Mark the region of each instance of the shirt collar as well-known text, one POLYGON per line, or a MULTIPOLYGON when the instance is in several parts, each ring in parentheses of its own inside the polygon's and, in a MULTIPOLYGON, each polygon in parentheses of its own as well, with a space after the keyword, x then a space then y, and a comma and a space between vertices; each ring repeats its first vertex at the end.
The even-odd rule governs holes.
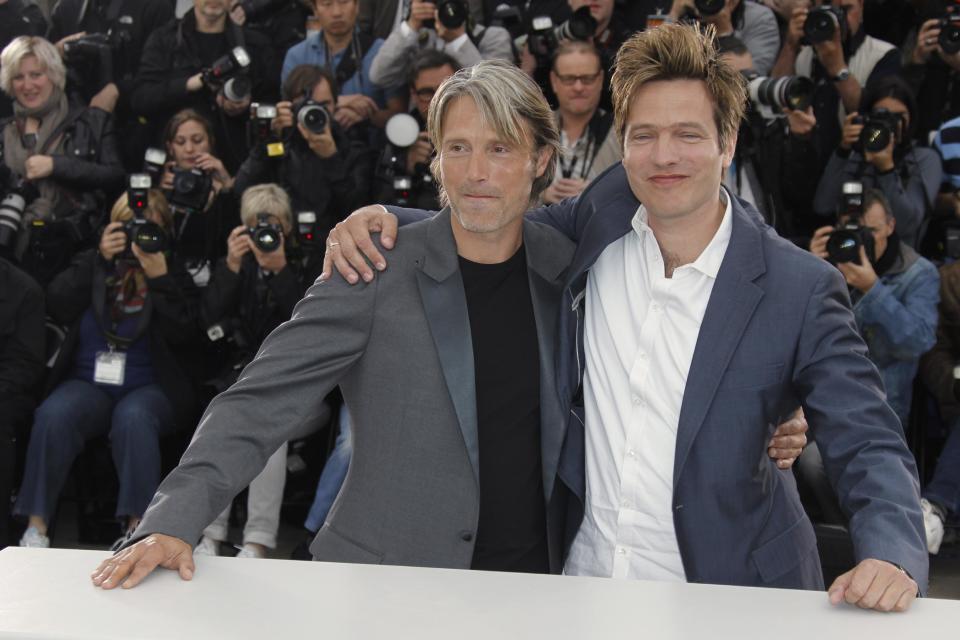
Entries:
MULTIPOLYGON (((695 261, 680 268, 692 268, 714 279, 716 278, 730 240, 732 229, 732 199, 725 187, 721 186, 720 191, 720 198, 725 204, 725 211, 719 227, 714 236, 695 261)), ((638 208, 632 220, 632 226, 636 234, 643 240, 646 235, 653 235, 652 229, 647 225, 648 213, 642 203, 638 208)))

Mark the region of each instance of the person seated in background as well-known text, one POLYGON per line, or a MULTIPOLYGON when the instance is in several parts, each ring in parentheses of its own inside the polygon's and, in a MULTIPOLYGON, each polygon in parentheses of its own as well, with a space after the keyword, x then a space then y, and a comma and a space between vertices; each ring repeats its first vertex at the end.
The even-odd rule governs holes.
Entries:
POLYGON ((406 107, 406 96, 401 87, 381 87, 373 81, 370 74, 373 61, 383 45, 383 40, 375 39, 356 28, 358 7, 357 0, 314 0, 314 12, 322 29, 288 50, 282 66, 281 82, 285 83, 289 75, 297 66, 305 64, 323 67, 334 79, 338 94, 333 116, 343 129, 349 129, 361 123, 366 123, 381 129, 392 114, 402 112, 406 107))
MULTIPOLYGON (((208 334, 229 343, 223 355, 221 373, 217 379, 217 390, 222 391, 234 383, 240 372, 253 358, 266 336, 288 318, 306 290, 300 263, 296 260, 297 250, 289 197, 277 184, 264 184, 251 187, 243 193, 240 207, 242 224, 233 229, 227 243, 227 256, 219 261, 202 298, 202 319, 208 328, 208 334)), ((268 549, 276 548, 281 505, 286 478, 287 443, 285 441, 268 460, 263 470, 250 484, 247 502, 247 518, 244 528, 242 545, 237 558, 264 558, 268 549)), ((206 529, 194 553, 200 555, 219 555, 220 542, 228 540, 229 505, 206 529)))
POLYGON ((909 416, 913 387, 920 357, 934 345, 936 337, 939 278, 934 265, 901 240, 892 205, 881 190, 873 188, 863 194, 861 215, 842 212, 835 226, 824 226, 816 231, 810 244, 810 252, 833 263, 843 275, 850 290, 857 327, 883 380, 888 402, 905 427, 909 416), (836 254, 831 255, 829 238, 847 225, 857 225, 862 229, 858 254, 848 261, 838 262, 836 254))
POLYGON ((217 155, 216 141, 211 123, 198 112, 188 109, 176 113, 167 124, 163 138, 168 159, 159 183, 173 209, 174 223, 172 245, 175 254, 189 271, 198 287, 206 286, 213 266, 225 253, 226 239, 239 222, 237 203, 232 191, 234 180, 217 155))
POLYGON ((222 143, 221 156, 228 170, 234 172, 246 156, 245 131, 251 102, 276 101, 279 91, 278 73, 279 67, 267 38, 251 29, 237 25, 228 18, 229 0, 194 0, 193 8, 181 18, 170 22, 153 33, 146 42, 134 84, 132 105, 136 114, 148 120, 154 128, 162 126, 177 112, 186 108, 195 110, 211 122, 217 139, 222 143), (227 81, 209 70, 215 64, 226 58, 230 60, 228 66, 236 69, 227 81), (242 47, 244 53, 237 57, 237 47, 242 47))
POLYGON ((753 0, 726 0, 721 8, 715 13, 706 13, 697 9, 693 0, 675 0, 670 13, 671 17, 678 20, 684 13, 694 15, 700 23, 714 25, 719 38, 733 36, 742 41, 751 54, 753 61, 753 69, 760 75, 769 75, 780 51, 780 32, 774 12, 769 8, 753 0))
POLYGON ((923 383, 933 394, 939 405, 940 417, 947 430, 947 438, 936 464, 931 481, 923 488, 921 506, 923 511, 928 553, 937 554, 944 540, 944 525, 947 520, 960 514, 960 376, 958 370, 960 359, 960 263, 954 262, 940 268, 940 291, 939 320, 936 344, 920 361, 920 372, 923 383))
POLYGON ((408 69, 410 61, 418 50, 435 49, 448 54, 457 61, 459 67, 468 67, 484 59, 501 59, 510 62, 514 61, 513 47, 509 33, 504 27, 476 25, 469 18, 465 0, 455 0, 461 12, 459 25, 445 26, 450 20, 446 15, 440 17, 436 4, 428 0, 412 0, 409 11, 409 17, 392 32, 373 59, 370 70, 370 79, 380 86, 399 86, 409 74, 408 69))
POLYGON ((409 66, 408 82, 413 106, 409 112, 419 126, 419 134, 411 146, 399 148, 391 144, 385 153, 390 154, 391 162, 381 161, 377 168, 376 181, 376 193, 371 201, 393 204, 408 203, 418 208, 437 210, 441 208, 437 183, 430 172, 429 166, 435 150, 427 130, 427 115, 431 100, 442 83, 461 68, 457 60, 446 53, 433 49, 422 49, 415 54, 409 66), (397 180, 401 175, 409 179, 409 184, 402 184, 403 188, 397 189, 397 180))
MULTIPOLYGON (((329 72, 320 66, 301 65, 291 72, 284 85, 284 101, 277 104, 277 116, 271 125, 283 141, 283 155, 271 157, 268 144, 262 143, 255 145, 235 177, 234 190, 243 194, 250 186, 266 183, 277 183, 289 194, 294 212, 310 212, 314 213, 313 236, 324 239, 329 230, 356 207, 369 201, 374 164, 374 152, 366 142, 349 136, 332 114, 338 101, 336 84, 329 72), (313 110, 314 117, 305 117, 306 109, 313 110)), ((308 280, 319 274, 317 270, 308 280)))
MULTIPOLYGON (((187 423, 194 411, 194 393, 180 366, 180 351, 192 343, 196 332, 197 314, 192 280, 184 269, 168 259, 161 246, 141 246, 130 238, 141 238, 132 220, 135 216, 124 193, 113 205, 109 224, 104 228, 98 248, 77 255, 69 268, 58 275, 47 288, 47 312, 56 321, 69 328, 47 382, 49 393, 36 410, 27 451, 26 468, 13 514, 28 519, 28 526, 19 544, 23 547, 49 547, 48 527, 74 460, 89 439, 107 434, 120 485, 116 513, 126 536, 136 527, 161 479, 160 438, 187 423)), ((172 228, 172 216, 163 193, 151 188, 142 219, 157 226, 165 236, 172 228)))
POLYGON ((8 531, 10 498, 15 479, 15 441, 27 431, 36 402, 36 387, 40 382, 44 371, 45 353, 44 297, 42 290, 36 282, 9 262, 0 257, 0 347, 0 506, 0 550, 8 544, 8 531))
POLYGON ((543 202, 550 204, 578 195, 594 178, 622 159, 622 152, 613 123, 613 114, 599 106, 605 74, 599 54, 591 43, 582 41, 564 41, 557 47, 550 75, 550 82, 559 106, 554 112, 561 139, 562 151, 555 179, 543 194, 543 202))
POLYGON ((830 156, 816 190, 813 203, 814 213, 822 218, 830 218, 840 200, 844 183, 854 181, 878 188, 890 203, 897 222, 898 237, 906 244, 916 248, 922 223, 929 213, 940 186, 942 173, 941 160, 935 151, 915 144, 911 133, 915 122, 916 102, 908 85, 900 77, 892 76, 883 78, 868 86, 863 93, 861 107, 845 117, 841 142, 830 156))
POLYGON ((75 251, 92 246, 105 199, 114 197, 122 186, 123 170, 111 116, 100 109, 70 104, 65 93, 65 67, 54 46, 41 37, 22 36, 13 40, 0 55, 0 88, 14 99, 14 117, 0 122, 0 153, 4 166, 0 167, 0 189, 5 194, 14 185, 27 201, 22 211, 19 234, 4 234, 2 251, 43 285, 69 264, 75 251), (30 187, 18 185, 24 179, 30 187))

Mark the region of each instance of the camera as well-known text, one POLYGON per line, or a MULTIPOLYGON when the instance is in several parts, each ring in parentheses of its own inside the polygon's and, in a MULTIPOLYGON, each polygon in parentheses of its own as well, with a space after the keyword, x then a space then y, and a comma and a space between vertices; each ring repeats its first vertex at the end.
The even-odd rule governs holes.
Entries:
POLYGON ((81 85, 90 88, 95 94, 108 84, 114 81, 114 51, 108 34, 98 33, 92 33, 71 41, 65 42, 63 46, 63 54, 66 65, 81 85))
POLYGON ((174 168, 173 173, 173 190, 169 198, 170 205, 173 208, 190 212, 202 211, 206 206, 213 187, 212 180, 206 173, 198 169, 184 169, 174 168))
POLYGON ((133 213, 133 218, 125 222, 122 228, 127 237, 127 248, 124 255, 131 255, 130 246, 135 244, 146 253, 157 253, 162 251, 166 248, 167 240, 166 234, 160 226, 145 219, 144 214, 148 201, 151 178, 148 174, 134 174, 129 177, 127 193, 128 206, 133 213))
POLYGON ((745 74, 748 81, 748 91, 752 104, 764 117, 771 119, 786 109, 795 110, 804 110, 810 106, 812 102, 815 86, 811 79, 800 76, 789 76, 777 78, 770 78, 753 74, 745 74))
POLYGON ((317 216, 314 211, 304 211, 296 213, 298 235, 301 245, 308 248, 312 248, 317 244, 316 239, 316 232, 317 216))
POLYGON ((210 67, 201 71, 204 84, 209 87, 218 90, 222 88, 228 80, 236 76, 249 67, 251 63, 250 56, 243 47, 237 46, 228 53, 215 61, 210 67))
POLYGON ((254 226, 248 227, 247 231, 258 250, 265 253, 276 251, 281 245, 283 241, 282 226, 275 224, 269 222, 270 214, 264 213, 258 213, 256 216, 257 221, 254 226))
POLYGON ((894 138, 900 126, 903 116, 898 113, 893 113, 881 107, 864 116, 858 116, 853 119, 854 123, 863 125, 857 144, 859 150, 863 153, 870 152, 874 153, 884 150, 894 138))
POLYGON ((946 8, 946 15, 939 20, 939 25, 940 32, 938 38, 938 43, 945 54, 955 54, 960 51, 960 6, 953 4, 946 8))
POLYGON ((528 35, 527 43, 530 53, 542 61, 549 58, 562 40, 572 40, 589 41, 596 31, 597 23, 590 13, 590 6, 581 6, 566 21, 554 27, 552 20, 549 16, 536 16, 532 18, 530 31, 528 35))
POLYGON ((827 243, 828 261, 835 265, 846 262, 860 263, 860 249, 862 246, 869 260, 874 260, 874 239, 871 231, 860 224, 863 214, 863 185, 859 182, 847 182, 843 184, 837 226, 828 239, 827 243))
POLYGON ((330 116, 326 109, 319 103, 311 99, 305 100, 296 107, 295 120, 301 125, 309 131, 315 134, 321 134, 326 128, 330 120, 330 116))
POLYGON ((165 169, 166 159, 167 157, 166 152, 161 149, 152 147, 147 149, 144 155, 144 161, 143 170, 151 179, 151 186, 160 186, 165 169))
POLYGON ((250 148, 264 144, 269 158, 282 157, 285 153, 284 143, 276 139, 271 127, 272 122, 278 115, 277 106, 270 104, 252 103, 250 109, 251 117, 247 127, 247 143, 250 148))
POLYGON ((848 27, 845 8, 831 5, 823 5, 811 8, 803 24, 804 39, 803 43, 812 45, 832 40, 837 29, 840 29, 840 41, 845 42, 848 36, 848 27))
POLYGON ((235 4, 239 5, 244 11, 247 21, 253 21, 261 17, 261 14, 266 14, 278 8, 285 0, 241 0, 235 4))
POLYGON ((725 0, 695 0, 694 5, 701 16, 710 16, 715 15, 723 9, 725 5, 725 0))
POLYGON ((426 188, 433 189, 433 177, 426 164, 420 163, 415 164, 413 175, 408 175, 398 149, 406 149, 416 142, 420 133, 420 125, 410 114, 400 113, 393 116, 386 122, 385 133, 390 144, 386 148, 378 170, 378 175, 388 179, 392 187, 390 202, 398 206, 412 205, 414 196, 424 193, 426 188))
POLYGON ((438 19, 445 28, 450 29, 457 29, 465 24, 469 16, 469 10, 466 4, 463 0, 441 0, 437 5, 438 19))
POLYGON ((244 75, 239 75, 229 79, 224 83, 222 92, 224 97, 228 100, 235 102, 241 102, 250 98, 252 91, 252 82, 248 76, 244 75))
POLYGON ((3 195, 0 205, 0 247, 10 249, 14 246, 22 224, 23 215, 26 207, 38 194, 36 187, 15 173, 0 161, 0 191, 3 195))

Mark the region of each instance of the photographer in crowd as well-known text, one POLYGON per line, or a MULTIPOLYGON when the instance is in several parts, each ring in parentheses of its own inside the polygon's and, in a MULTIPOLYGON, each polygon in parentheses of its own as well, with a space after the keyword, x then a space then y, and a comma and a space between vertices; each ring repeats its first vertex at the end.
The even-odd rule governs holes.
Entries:
POLYGON ((939 320, 936 345, 921 359, 920 374, 925 385, 938 401, 941 421, 947 428, 947 438, 936 464, 931 481, 923 488, 921 506, 923 511, 928 551, 932 554, 938 554, 944 537, 944 522, 960 513, 960 377, 958 369, 960 365, 960 263, 955 262, 940 268, 940 291, 939 320))
POLYGON ((835 148, 841 138, 841 127, 847 114, 860 109, 863 89, 881 78, 898 73, 901 63, 901 54, 893 45, 867 35, 863 27, 864 0, 836 0, 836 4, 826 4, 810 9, 799 7, 794 9, 784 37, 784 42, 771 74, 776 77, 796 75, 812 78, 818 86, 814 95, 814 112, 818 125, 815 133, 819 147, 825 154, 835 148))
POLYGON ((112 197, 121 187, 123 174, 111 115, 100 109, 70 104, 65 93, 65 68, 54 46, 43 38, 22 36, 9 44, 0 55, 0 88, 15 100, 13 117, 0 123, 2 138, 0 149, 4 167, 0 167, 0 189, 5 195, 15 191, 20 196, 18 209, 8 211, 20 226, 19 234, 5 234, 3 251, 18 260, 24 269, 43 284, 69 263, 75 250, 92 244, 104 197, 112 197))
POLYGON ((599 106, 605 76, 599 55, 592 43, 580 41, 563 41, 556 50, 550 76, 551 86, 557 98, 558 107, 554 112, 559 131, 562 150, 555 179, 542 195, 544 203, 552 204, 577 195, 597 176, 622 158, 620 143, 613 125, 613 114, 599 106))
MULTIPOLYGON (((0 52, 15 38, 22 36, 44 36, 47 31, 47 24, 46 19, 42 11, 33 0, 0 0, 0 52)), ((7 95, 0 93, 0 118, 5 118, 13 114, 12 99, 7 95)))
MULTIPOLYGON (((358 25, 361 31, 370 34, 375 38, 385 39, 407 18, 406 11, 409 0, 359 0, 358 17, 358 25)), ((476 24, 490 24, 492 19, 495 7, 506 3, 499 0, 463 0, 469 7, 470 16, 476 24)))
POLYGON ((221 143, 221 158, 229 171, 235 171, 246 155, 244 132, 251 101, 275 100, 278 93, 278 68, 271 45, 264 36, 250 29, 237 25, 228 18, 229 0, 194 0, 193 10, 153 33, 147 41, 136 80, 132 101, 136 114, 147 117, 156 127, 168 121, 175 112, 185 108, 191 108, 206 117, 212 124, 217 138, 221 143))
POLYGON ((15 479, 15 441, 26 433, 35 404, 36 386, 40 381, 44 370, 45 353, 44 318, 44 296, 38 284, 8 261, 0 258, 0 550, 8 543, 8 508, 15 479))
POLYGON ((116 514, 127 534, 136 526, 161 478, 160 439, 194 418, 193 391, 179 364, 178 348, 187 348, 196 333, 197 311, 189 291, 194 287, 187 273, 164 255, 162 239, 171 229, 172 217, 163 194, 157 190, 149 190, 143 211, 133 212, 126 193, 115 202, 98 247, 77 255, 69 268, 57 276, 47 289, 47 311, 56 321, 69 328, 48 381, 49 394, 36 410, 27 453, 26 470, 13 514, 29 518, 20 546, 49 547, 47 529, 73 461, 88 440, 107 434, 120 485, 116 514))
POLYGON ((814 212, 820 216, 829 216, 840 198, 843 183, 860 180, 867 186, 876 186, 890 202, 897 221, 898 235, 903 242, 913 247, 917 246, 922 223, 931 209, 941 182, 942 170, 939 155, 929 148, 916 146, 911 135, 916 111, 916 103, 908 85, 897 76, 880 79, 868 86, 862 95, 862 108, 846 116, 839 146, 829 158, 817 188, 814 200, 814 212))
POLYGON ((732 36, 742 41, 752 56, 754 70, 762 76, 770 73, 780 50, 780 33, 776 18, 772 10, 753 0, 675 0, 669 14, 677 21, 686 15, 693 17, 702 23, 714 25, 720 38, 732 36))
POLYGON ((231 191, 235 181, 216 154, 215 137, 210 122, 196 111, 188 109, 176 114, 167 124, 164 135, 164 141, 168 159, 161 180, 161 186, 173 209, 174 222, 172 247, 176 255, 191 274, 198 287, 206 286, 215 261, 223 256, 226 239, 239 220, 236 200, 231 191))
MULTIPOLYGON (((265 184, 252 187, 243 193, 241 204, 242 223, 230 233, 226 258, 218 262, 213 278, 203 294, 202 315, 210 336, 230 342, 217 387, 221 391, 233 384, 243 367, 252 360, 266 336, 289 317, 307 288, 296 255, 295 237, 289 196, 276 184, 265 184)), ((265 467, 249 486, 247 518, 243 533, 243 545, 237 557, 264 558, 268 549, 275 549, 286 473, 287 446, 284 442, 268 460, 265 467)), ((205 530, 194 554, 219 555, 219 543, 228 539, 229 506, 205 530)))
POLYGON ((324 68, 334 80, 338 94, 333 116, 343 129, 350 129, 363 122, 381 129, 392 114, 402 112, 406 107, 406 94, 398 87, 381 87, 371 79, 371 68, 374 60, 383 45, 383 40, 373 38, 356 27, 358 9, 357 0, 314 0, 314 10, 322 31, 311 35, 288 51, 284 60, 281 79, 285 84, 289 74, 299 65, 308 64, 324 68))
POLYGON ((284 86, 286 100, 277 105, 277 117, 273 125, 280 132, 283 142, 283 155, 271 157, 268 143, 262 141, 254 145, 249 156, 238 172, 234 186, 235 192, 242 193, 255 184, 278 183, 290 196, 294 211, 311 211, 316 215, 314 233, 316 238, 325 238, 329 229, 356 208, 369 200, 374 159, 372 150, 363 142, 349 138, 332 114, 338 99, 335 82, 325 68, 302 64, 291 72, 284 86))
POLYGON ((289 48, 305 39, 307 20, 311 13, 310 7, 311 3, 307 0, 233 0, 230 11, 230 18, 239 25, 250 27, 266 35, 274 50, 274 59, 281 61, 289 48))
POLYGON ((469 67, 484 59, 502 59, 510 62, 514 61, 513 47, 509 32, 502 27, 477 25, 469 18, 469 11, 465 0, 447 0, 438 5, 428 0, 412 0, 408 18, 400 24, 386 40, 372 61, 369 75, 372 81, 381 86, 393 86, 401 84, 408 75, 409 62, 418 50, 435 49, 446 53, 456 60, 460 67, 469 67))
POLYGON ((138 162, 149 143, 149 131, 140 125, 131 107, 134 82, 147 38, 174 18, 173 7, 167 0, 60 0, 53 9, 48 37, 64 58, 68 71, 68 90, 74 100, 114 113, 118 130, 125 132, 120 141, 128 170, 139 170, 138 162))
MULTIPOLYGON (((430 162, 435 151, 427 130, 427 117, 431 100, 442 83, 461 68, 458 62, 448 54, 434 49, 424 49, 417 52, 410 63, 409 80, 411 99, 415 106, 409 112, 419 131, 415 140, 407 146, 391 143, 385 150, 375 176, 377 192, 371 200, 387 204, 408 205, 428 210, 441 210, 437 185, 429 169, 430 162)), ((386 134, 391 135, 390 126, 386 134)))
POLYGON ((960 14, 957 10, 957 4, 949 2, 930 2, 922 15, 926 18, 916 29, 915 37, 907 40, 905 62, 902 75, 910 84, 917 98, 919 106, 914 138, 921 144, 927 144, 931 132, 937 130, 941 123, 960 115, 960 84, 957 73, 960 69, 960 14))
POLYGON ((920 357, 935 344, 939 279, 935 266, 902 241, 897 230, 898 223, 890 202, 880 189, 866 189, 859 204, 855 197, 839 215, 836 226, 825 226, 816 231, 809 246, 812 253, 836 265, 843 275, 850 289, 857 326, 869 350, 869 356, 879 369, 889 403, 905 426, 909 416, 913 386, 920 357), (855 251, 841 251, 848 245, 855 247, 855 251))

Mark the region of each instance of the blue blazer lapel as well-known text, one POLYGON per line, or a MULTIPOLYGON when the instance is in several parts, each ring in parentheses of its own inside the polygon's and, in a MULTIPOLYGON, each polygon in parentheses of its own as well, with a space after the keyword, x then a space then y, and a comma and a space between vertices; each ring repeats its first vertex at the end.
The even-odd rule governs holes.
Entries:
POLYGON ((417 278, 423 306, 437 351, 442 371, 458 420, 475 478, 479 487, 479 455, 475 376, 472 339, 464 288, 460 274, 455 241, 452 234, 449 209, 445 209, 429 222, 424 255, 420 263, 417 278))
POLYGON ((753 281, 765 271, 761 235, 762 231, 734 198, 731 238, 704 315, 685 387, 678 428, 673 479, 676 486, 692 445, 711 405, 720 382, 751 318, 763 295, 763 289, 753 281))

